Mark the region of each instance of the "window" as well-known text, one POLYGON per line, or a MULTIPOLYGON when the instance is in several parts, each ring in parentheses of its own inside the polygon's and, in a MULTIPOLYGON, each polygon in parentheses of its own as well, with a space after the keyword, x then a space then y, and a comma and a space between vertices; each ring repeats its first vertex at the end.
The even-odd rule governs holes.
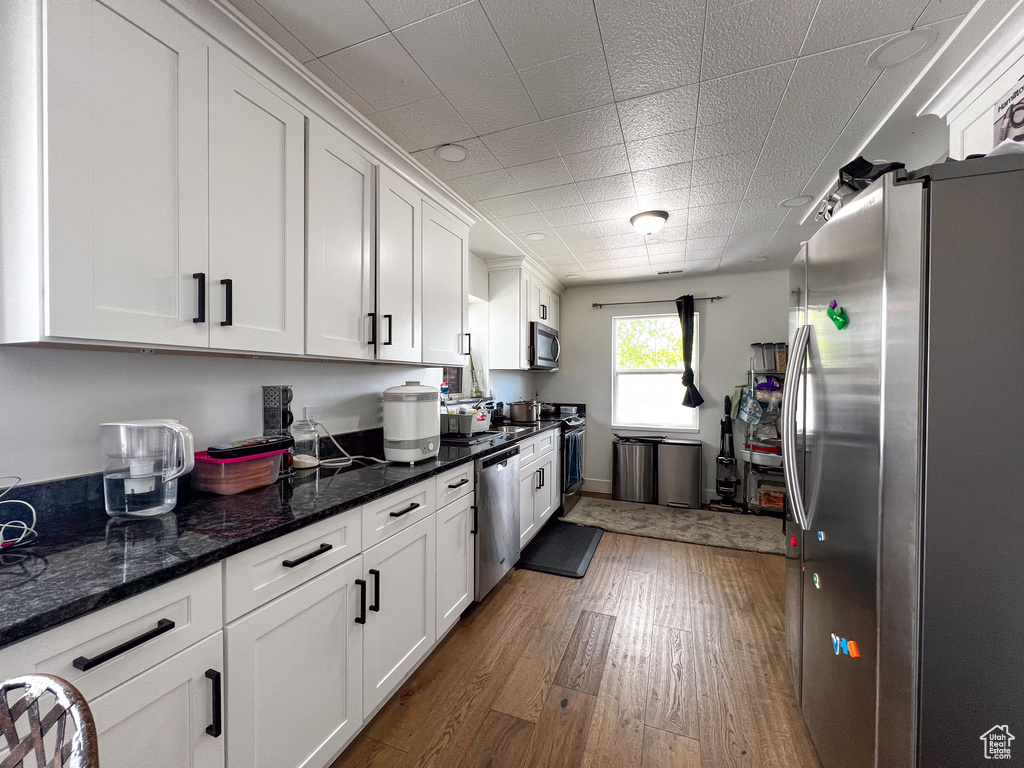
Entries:
MULTIPOLYGON (((684 369, 681 325, 677 314, 617 317, 613 318, 614 363, 613 376, 613 402, 612 425, 619 427, 694 430, 698 428, 698 410, 681 405, 684 393, 681 378, 684 369)), ((693 367, 696 381, 699 355, 699 331, 698 318, 695 312, 694 329, 693 367)))

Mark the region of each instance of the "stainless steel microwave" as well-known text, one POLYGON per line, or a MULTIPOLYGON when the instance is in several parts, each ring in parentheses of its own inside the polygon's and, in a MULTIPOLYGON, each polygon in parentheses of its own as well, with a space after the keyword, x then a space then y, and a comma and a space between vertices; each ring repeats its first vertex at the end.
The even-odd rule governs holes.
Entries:
POLYGON ((559 366, 560 347, 558 330, 537 322, 530 322, 530 331, 529 361, 531 370, 557 370, 559 366))

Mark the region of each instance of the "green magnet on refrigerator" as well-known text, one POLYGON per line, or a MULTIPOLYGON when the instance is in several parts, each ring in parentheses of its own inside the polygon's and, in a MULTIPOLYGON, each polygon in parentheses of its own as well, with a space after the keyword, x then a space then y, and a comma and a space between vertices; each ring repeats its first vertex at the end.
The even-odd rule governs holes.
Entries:
POLYGON ((820 589, 821 584, 820 583, 820 579, 817 573, 813 573, 812 576, 812 580, 815 587, 820 589))
POLYGON ((829 317, 840 331, 845 329, 849 323, 849 317, 847 316, 843 307, 838 306, 836 300, 832 300, 827 311, 829 317))

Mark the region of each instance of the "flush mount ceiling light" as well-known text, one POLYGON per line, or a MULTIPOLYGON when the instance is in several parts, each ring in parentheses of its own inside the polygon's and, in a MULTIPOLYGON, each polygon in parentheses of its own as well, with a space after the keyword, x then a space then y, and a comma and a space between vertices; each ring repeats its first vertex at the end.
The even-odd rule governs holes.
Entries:
POLYGON ((799 195, 782 201, 778 205, 785 208, 799 208, 812 202, 813 198, 807 195, 799 195))
POLYGON ((469 154, 468 150, 463 146, 455 144, 446 144, 438 147, 434 150, 435 157, 444 161, 454 163, 462 162, 468 158, 469 154))
POLYGON ((533 232, 525 235, 525 239, 533 241, 540 241, 546 239, 546 235, 541 232, 533 232))
POLYGON ((630 222, 637 232, 645 236, 654 234, 661 230, 665 224, 669 216, 667 211, 655 210, 638 213, 630 218, 630 222))
POLYGON ((866 62, 867 67, 877 70, 882 70, 905 63, 918 57, 931 47, 938 40, 938 31, 930 28, 920 28, 911 30, 895 37, 882 44, 869 55, 866 62))

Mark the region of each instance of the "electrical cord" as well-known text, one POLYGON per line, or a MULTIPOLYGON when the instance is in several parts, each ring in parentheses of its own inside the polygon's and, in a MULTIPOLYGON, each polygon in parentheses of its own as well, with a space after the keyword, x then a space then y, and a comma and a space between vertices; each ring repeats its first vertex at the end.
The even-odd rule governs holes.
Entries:
POLYGON ((322 430, 338 451, 342 454, 344 458, 328 459, 321 459, 319 465, 328 468, 342 468, 350 466, 357 460, 362 460, 381 464, 385 464, 388 462, 373 457, 363 456, 355 456, 351 455, 341 447, 329 430, 320 422, 310 419, 310 421, 318 430, 322 430))
POLYGON ((28 502, 17 499, 3 499, 7 494, 21 482, 21 478, 16 476, 2 476, 0 480, 11 480, 15 481, 0 493, 0 506, 15 504, 27 507, 31 514, 31 524, 27 523, 21 520, 11 520, 0 524, 0 550, 4 550, 14 546, 28 542, 36 537, 37 514, 33 505, 28 502))

